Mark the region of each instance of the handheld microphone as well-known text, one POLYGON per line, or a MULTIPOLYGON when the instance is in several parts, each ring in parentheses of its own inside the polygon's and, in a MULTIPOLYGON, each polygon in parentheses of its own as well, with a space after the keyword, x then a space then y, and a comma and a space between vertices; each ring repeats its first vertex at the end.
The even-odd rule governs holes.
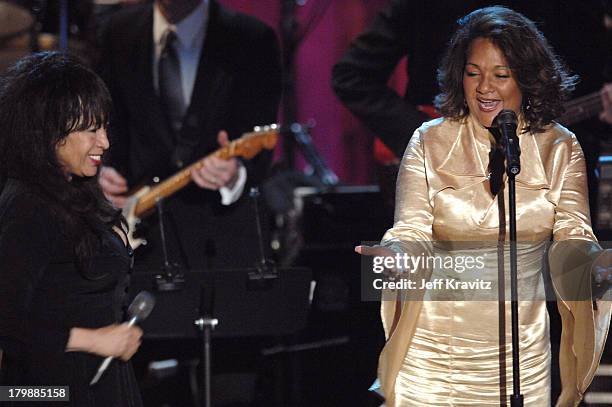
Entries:
POLYGON ((520 172, 520 148, 517 133, 518 120, 515 112, 508 109, 504 109, 495 117, 494 122, 498 128, 501 134, 505 152, 506 160, 506 169, 508 176, 517 176, 520 172))
MULTIPOLYGON (((128 308, 128 326, 132 326, 138 322, 140 322, 147 318, 151 312, 155 304, 155 299, 153 295, 146 291, 141 291, 134 299, 128 308)), ((104 359, 90 383, 91 386, 97 383, 110 364, 113 359, 112 355, 104 359)))

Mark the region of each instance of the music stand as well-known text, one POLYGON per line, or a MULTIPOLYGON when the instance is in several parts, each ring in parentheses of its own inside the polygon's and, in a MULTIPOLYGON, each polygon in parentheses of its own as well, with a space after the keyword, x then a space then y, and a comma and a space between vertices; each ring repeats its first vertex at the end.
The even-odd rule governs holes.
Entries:
POLYGON ((201 393, 206 401, 210 388, 209 384, 210 372, 205 370, 209 363, 206 354, 210 347, 209 334, 216 338, 271 336, 285 336, 294 334, 305 327, 310 303, 312 272, 305 268, 285 268, 279 269, 275 278, 259 281, 252 279, 260 271, 255 268, 248 269, 232 269, 212 271, 189 271, 184 273, 185 283, 181 289, 170 291, 155 291, 156 284, 155 279, 159 273, 134 273, 131 278, 130 297, 135 296, 140 290, 149 290, 156 295, 156 306, 148 318, 141 325, 146 339, 181 339, 203 337, 203 348, 201 366, 205 367, 201 393), (202 319, 218 319, 218 324, 213 331, 201 329, 193 323, 202 319), (210 288, 215 289, 212 295, 210 288))

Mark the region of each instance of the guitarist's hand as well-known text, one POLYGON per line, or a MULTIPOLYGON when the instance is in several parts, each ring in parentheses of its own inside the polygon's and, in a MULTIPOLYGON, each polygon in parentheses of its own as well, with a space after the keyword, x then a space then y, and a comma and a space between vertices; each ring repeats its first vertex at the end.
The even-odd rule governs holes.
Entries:
POLYGON ((601 97, 603 108, 603 110, 600 115, 600 120, 609 123, 607 124, 612 124, 612 83, 608 83, 603 86, 601 93, 601 97))
POLYGON ((115 207, 120 208, 124 207, 128 197, 122 195, 129 190, 127 180, 114 169, 115 168, 103 166, 101 169, 98 181, 106 197, 112 202, 115 207))
MULTIPOLYGON (((239 162, 235 157, 227 160, 212 156, 203 159, 203 166, 199 169, 192 170, 191 175, 194 182, 202 188, 213 190, 217 190, 222 187, 232 188, 237 179, 239 166, 239 162)), ((229 142, 227 131, 219 131, 217 140, 220 146, 226 146, 229 142)))

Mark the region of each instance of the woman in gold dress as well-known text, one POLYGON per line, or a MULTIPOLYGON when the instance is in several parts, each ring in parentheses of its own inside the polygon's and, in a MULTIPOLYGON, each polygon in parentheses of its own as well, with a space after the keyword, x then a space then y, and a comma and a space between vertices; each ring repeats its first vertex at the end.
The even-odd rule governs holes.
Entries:
POLYGON ((451 40, 438 72, 441 92, 435 102, 443 117, 423 124, 413 136, 403 158, 397 182, 395 222, 378 247, 358 246, 356 252, 369 256, 422 255, 428 253, 456 260, 467 257, 480 258, 482 267, 475 273, 460 273, 433 265, 412 270, 407 276, 399 269, 390 270, 395 276, 415 280, 417 289, 425 282, 475 279, 492 282, 494 298, 481 296, 487 287, 458 292, 430 284, 427 290, 384 291, 381 311, 387 342, 380 356, 378 378, 388 406, 504 406, 512 393, 512 370, 509 297, 509 254, 499 256, 496 242, 507 240, 507 180, 504 172, 503 153, 493 120, 503 108, 517 112, 522 169, 516 180, 519 292, 520 372, 524 406, 550 406, 550 345, 543 273, 547 254, 553 286, 564 325, 560 361, 563 390, 557 406, 577 406, 598 365, 610 321, 611 301, 591 300, 591 275, 609 266, 612 254, 600 248, 590 225, 584 156, 574 134, 552 120, 563 112, 563 101, 577 79, 569 75, 533 22, 509 9, 497 6, 476 10, 459 20, 459 27, 451 40))

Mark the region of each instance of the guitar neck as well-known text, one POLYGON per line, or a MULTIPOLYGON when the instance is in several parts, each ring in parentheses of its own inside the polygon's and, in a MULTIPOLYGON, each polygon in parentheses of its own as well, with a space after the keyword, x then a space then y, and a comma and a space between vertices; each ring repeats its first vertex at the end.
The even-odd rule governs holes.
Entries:
POLYGON ((210 154, 204 158, 199 160, 173 175, 167 179, 153 187, 139 199, 134 211, 135 215, 139 217, 154 207, 159 199, 166 198, 172 195, 192 182, 191 171, 199 169, 203 166, 204 159, 209 157, 214 156, 227 160, 235 156, 234 152, 235 148, 235 142, 231 142, 228 146, 223 147, 210 154))
POLYGON ((599 92, 595 92, 570 101, 565 106, 566 112, 556 120, 563 125, 571 125, 592 117, 598 115, 603 110, 603 106, 599 92))

